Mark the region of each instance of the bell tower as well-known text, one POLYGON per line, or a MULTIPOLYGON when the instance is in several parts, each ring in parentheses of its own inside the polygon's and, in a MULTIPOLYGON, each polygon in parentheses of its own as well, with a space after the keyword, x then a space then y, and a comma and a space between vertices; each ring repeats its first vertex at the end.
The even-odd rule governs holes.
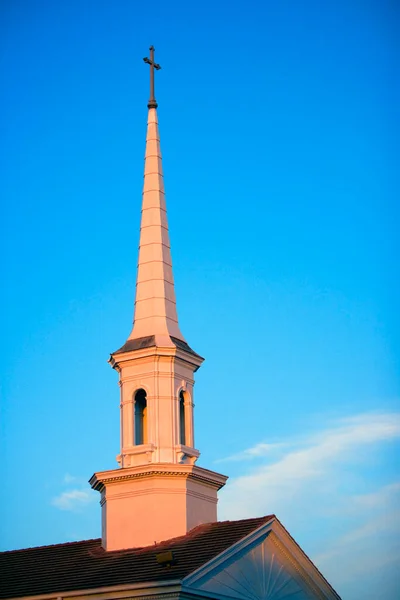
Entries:
POLYGON ((182 535, 197 525, 217 521, 217 492, 226 482, 226 477, 195 465, 200 453, 195 447, 194 434, 194 406, 193 397, 194 375, 204 359, 191 349, 182 335, 178 323, 165 199, 156 103, 154 91, 154 71, 161 68, 154 60, 154 48, 150 47, 150 58, 143 59, 150 67, 150 98, 148 104, 148 114, 139 252, 133 328, 125 344, 110 356, 110 364, 119 374, 121 422, 121 451, 117 458, 120 469, 95 473, 90 480, 90 485, 101 493, 103 547, 107 550, 139 547, 182 535))

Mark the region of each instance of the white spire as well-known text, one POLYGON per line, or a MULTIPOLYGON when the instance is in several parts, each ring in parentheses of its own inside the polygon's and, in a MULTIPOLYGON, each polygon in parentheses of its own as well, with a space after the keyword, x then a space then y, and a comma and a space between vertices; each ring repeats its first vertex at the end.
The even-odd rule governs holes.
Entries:
POLYGON ((171 345, 170 336, 185 341, 178 324, 174 286, 165 199, 157 113, 155 108, 150 108, 148 112, 148 123, 146 143, 145 166, 140 237, 138 269, 136 289, 134 324, 129 339, 135 339, 156 335, 156 345, 171 345))

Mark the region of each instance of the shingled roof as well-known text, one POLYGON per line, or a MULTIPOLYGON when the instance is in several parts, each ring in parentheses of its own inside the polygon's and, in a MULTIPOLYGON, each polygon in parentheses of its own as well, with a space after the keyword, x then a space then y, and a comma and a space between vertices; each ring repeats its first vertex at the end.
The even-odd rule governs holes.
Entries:
POLYGON ((101 545, 101 539, 96 539, 4 552, 0 553, 0 598, 10 598, 67 592, 119 585, 182 579, 261 526, 276 517, 272 516, 235 521, 226 521, 200 525, 184 536, 172 539, 149 547, 111 552, 106 552, 101 545), (173 554, 173 564, 167 567, 157 562, 157 554, 171 550, 173 554))

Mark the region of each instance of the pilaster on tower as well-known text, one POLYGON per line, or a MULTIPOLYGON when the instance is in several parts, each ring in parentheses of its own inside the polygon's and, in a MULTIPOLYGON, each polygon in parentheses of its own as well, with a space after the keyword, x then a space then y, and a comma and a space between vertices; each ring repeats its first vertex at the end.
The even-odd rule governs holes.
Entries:
POLYGON ((154 88, 154 69, 161 69, 154 61, 154 48, 150 47, 150 59, 144 59, 150 66, 150 99, 148 105, 148 114, 140 239, 133 328, 125 344, 110 356, 110 364, 119 374, 121 422, 121 450, 117 459, 122 469, 95 473, 90 481, 92 487, 101 493, 103 546, 108 550, 142 546, 181 535, 197 525, 217 520, 217 492, 226 482, 226 477, 195 465, 200 453, 195 447, 194 432, 194 375, 204 359, 191 349, 182 334, 178 323, 164 190, 162 164, 154 88))

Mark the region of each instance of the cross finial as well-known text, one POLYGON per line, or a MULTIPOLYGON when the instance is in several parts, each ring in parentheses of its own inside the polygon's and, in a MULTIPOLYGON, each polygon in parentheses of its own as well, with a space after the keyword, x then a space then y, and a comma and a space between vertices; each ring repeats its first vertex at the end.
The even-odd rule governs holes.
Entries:
POLYGON ((158 70, 162 68, 160 65, 154 62, 154 53, 155 49, 152 45, 149 50, 150 50, 150 58, 144 58, 143 61, 150 65, 150 98, 148 104, 148 108, 157 108, 158 105, 155 98, 154 87, 154 69, 158 70))

